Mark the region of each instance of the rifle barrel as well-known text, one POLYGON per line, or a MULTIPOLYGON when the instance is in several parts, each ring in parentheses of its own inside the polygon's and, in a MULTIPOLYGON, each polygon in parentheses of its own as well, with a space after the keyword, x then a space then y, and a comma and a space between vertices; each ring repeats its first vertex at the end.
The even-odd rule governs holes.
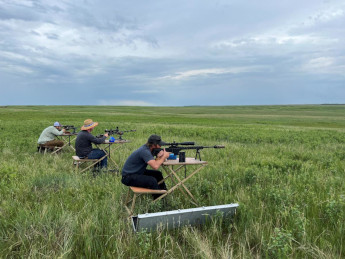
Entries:
POLYGON ((217 148, 215 149, 221 148, 225 148, 225 146, 221 145, 217 145, 213 146, 190 146, 178 147, 180 146, 176 147, 169 147, 164 149, 168 152, 174 152, 174 150, 186 150, 193 149, 197 150, 207 148, 217 148), (172 151, 169 151, 170 150, 172 151))

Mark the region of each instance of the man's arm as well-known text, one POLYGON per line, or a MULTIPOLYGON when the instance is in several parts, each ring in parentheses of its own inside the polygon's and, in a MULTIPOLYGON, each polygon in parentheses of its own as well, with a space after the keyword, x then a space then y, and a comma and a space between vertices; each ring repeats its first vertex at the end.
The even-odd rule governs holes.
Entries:
POLYGON ((52 132, 55 136, 59 136, 63 134, 65 131, 65 129, 63 129, 60 131, 54 127, 52 130, 52 132))
POLYGON ((94 136, 91 134, 90 133, 89 139, 92 143, 99 144, 104 143, 104 142, 106 138, 106 136, 104 136, 100 138, 98 138, 94 136))
POLYGON ((160 156, 155 160, 151 160, 147 162, 147 163, 152 169, 157 170, 169 156, 169 152, 166 152, 164 148, 163 150, 163 154, 160 156))
POLYGON ((108 137, 108 133, 105 133, 102 137, 98 138, 94 136, 90 133, 89 135, 89 139, 92 143, 97 144, 99 144, 104 143, 105 139, 108 137))

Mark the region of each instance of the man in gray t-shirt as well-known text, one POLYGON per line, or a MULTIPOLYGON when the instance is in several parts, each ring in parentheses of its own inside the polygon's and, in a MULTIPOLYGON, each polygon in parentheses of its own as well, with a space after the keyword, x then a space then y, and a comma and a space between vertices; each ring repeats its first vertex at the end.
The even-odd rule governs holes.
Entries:
POLYGON ((158 182, 163 179, 162 173, 157 170, 168 157, 170 153, 166 152, 164 149, 157 154, 157 159, 155 159, 152 153, 154 149, 159 148, 165 144, 158 135, 151 135, 148 140, 147 143, 136 150, 129 156, 124 165, 122 171, 122 183, 128 186, 140 187, 152 189, 162 189, 167 190, 164 182, 158 185, 158 182), (149 165, 153 170, 149 170, 145 168, 149 165))

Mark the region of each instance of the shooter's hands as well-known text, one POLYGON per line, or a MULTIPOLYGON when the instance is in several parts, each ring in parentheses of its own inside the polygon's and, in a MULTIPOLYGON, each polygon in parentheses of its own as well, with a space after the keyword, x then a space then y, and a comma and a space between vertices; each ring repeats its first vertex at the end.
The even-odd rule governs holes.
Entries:
POLYGON ((169 157, 170 153, 165 151, 165 149, 163 149, 158 153, 157 157, 159 158, 163 157, 165 159, 169 157))
POLYGON ((65 133, 66 131, 65 127, 64 129, 63 127, 62 132, 65 133))
POLYGON ((161 158, 163 156, 164 152, 163 148, 156 156, 157 158, 161 158))
POLYGON ((106 133, 103 135, 107 138, 109 135, 110 134, 106 133))
POLYGON ((170 153, 165 151, 165 149, 162 149, 157 155, 155 160, 151 160, 146 163, 150 166, 151 166, 152 169, 156 170, 163 164, 165 160, 169 157, 170 153))

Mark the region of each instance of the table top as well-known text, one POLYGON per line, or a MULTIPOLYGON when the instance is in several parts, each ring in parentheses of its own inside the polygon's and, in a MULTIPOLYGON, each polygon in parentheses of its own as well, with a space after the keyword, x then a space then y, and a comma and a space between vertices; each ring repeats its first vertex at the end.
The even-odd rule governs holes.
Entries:
POLYGON ((104 140, 106 141, 100 144, 117 144, 128 143, 131 141, 125 140, 116 140, 113 142, 109 142, 109 140, 104 140))
POLYGON ((78 133, 64 133, 60 136, 74 136, 78 135, 78 133))
POLYGON ((179 160, 178 159, 172 160, 165 160, 167 161, 163 162, 163 165, 167 166, 172 165, 195 165, 206 164, 209 162, 205 161, 201 161, 197 159, 189 157, 186 157, 185 162, 179 162, 179 160))

